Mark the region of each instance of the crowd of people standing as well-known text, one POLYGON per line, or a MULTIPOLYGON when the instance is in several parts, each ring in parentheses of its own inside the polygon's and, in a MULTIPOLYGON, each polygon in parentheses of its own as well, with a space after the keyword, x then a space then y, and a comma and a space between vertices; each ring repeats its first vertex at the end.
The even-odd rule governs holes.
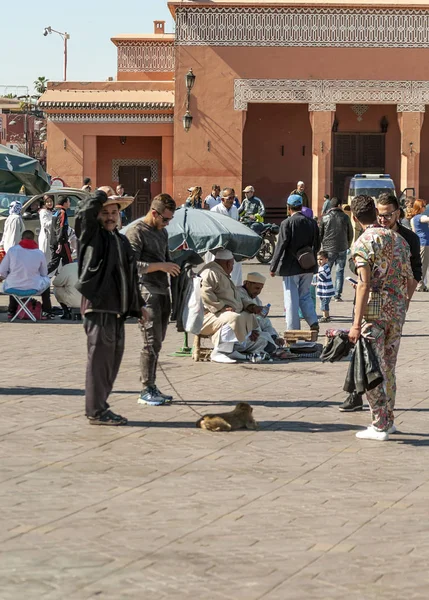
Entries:
MULTIPOLYGON (((394 432, 395 366, 406 312, 415 290, 426 290, 426 279, 429 262, 429 218, 424 201, 409 199, 405 217, 395 196, 389 192, 381 194, 376 205, 370 196, 358 196, 352 200, 350 214, 337 198, 325 199, 320 223, 308 212, 308 200, 303 182, 299 182, 287 200, 288 217, 281 223, 278 241, 270 268, 270 276, 282 278, 287 330, 300 329, 300 310, 311 330, 319 331, 319 322, 330 322, 330 300, 341 302, 347 256, 356 278, 356 293, 349 339, 354 344, 369 334, 385 382, 366 392, 372 415, 372 425, 356 435, 361 438, 385 441, 394 432), (312 285, 320 302, 321 320, 317 315, 312 285), (335 282, 331 275, 335 267, 335 282)), ((120 366, 124 349, 124 320, 131 315, 138 318, 142 334, 141 373, 142 389, 137 402, 152 406, 171 403, 173 397, 161 392, 156 383, 157 367, 171 312, 169 278, 179 276, 180 268, 170 257, 166 227, 174 217, 176 203, 167 193, 154 198, 145 217, 132 224, 124 235, 119 232, 121 216, 134 200, 108 187, 100 187, 82 205, 75 220, 79 246, 79 261, 76 267, 76 287, 81 299, 81 310, 88 342, 88 359, 86 381, 86 414, 91 424, 124 425, 127 419, 110 411, 108 399, 120 366)), ((256 271, 234 282, 233 272, 237 265, 230 250, 221 249, 208 258, 200 274, 204 317, 201 334, 212 336, 214 347, 211 358, 214 362, 233 363, 258 355, 270 357, 282 351, 282 338, 273 327, 268 317, 269 305, 264 306, 259 298, 266 278, 256 271)), ((11 284, 19 265, 28 265, 38 277, 45 315, 51 311, 48 274, 72 262, 66 197, 54 207, 53 198, 46 195, 38 209, 41 226, 38 248, 32 232, 23 230, 20 201, 11 205, 3 240, 7 255, 1 266, 0 277, 11 284)), ((205 208, 242 222, 255 230, 265 214, 265 208, 252 186, 244 188, 245 199, 240 203, 233 188, 214 185, 210 194, 203 200, 201 187, 190 188, 186 206, 201 210, 205 208)), ((349 412, 363 409, 362 393, 354 391, 339 408, 349 412)), ((9 309, 12 314, 17 308, 12 300, 9 309)))

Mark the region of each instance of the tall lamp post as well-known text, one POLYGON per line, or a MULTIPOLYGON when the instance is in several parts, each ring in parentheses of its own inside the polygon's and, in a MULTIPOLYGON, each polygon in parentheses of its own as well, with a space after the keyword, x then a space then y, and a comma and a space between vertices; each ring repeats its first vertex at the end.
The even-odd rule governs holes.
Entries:
POLYGON ((70 35, 66 32, 61 32, 54 29, 50 26, 49 26, 44 29, 43 35, 46 37, 49 34, 56 33, 60 35, 64 41, 64 76, 63 80, 66 81, 67 79, 67 43, 70 38, 70 35))

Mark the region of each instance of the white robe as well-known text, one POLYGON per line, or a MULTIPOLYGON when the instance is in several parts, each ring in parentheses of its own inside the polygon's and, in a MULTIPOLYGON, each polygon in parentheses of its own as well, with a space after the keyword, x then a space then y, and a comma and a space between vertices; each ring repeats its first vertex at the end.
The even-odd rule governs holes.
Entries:
MULTIPOLYGON (((273 343, 273 335, 276 338, 280 337, 278 333, 273 326, 270 319, 267 317, 263 317, 260 315, 256 316, 258 323, 259 327, 266 340, 273 343)), ((239 287, 238 289, 240 296, 244 302, 249 303, 254 303, 261 307, 264 306, 258 295, 256 298, 251 298, 244 287, 239 287)))
POLYGON ((57 298, 58 302, 64 304, 70 308, 80 308, 82 296, 75 286, 78 280, 78 263, 69 263, 71 264, 64 265, 55 277, 52 282, 55 297, 57 298))
POLYGON ((9 249, 16 245, 21 241, 22 235, 25 229, 25 226, 21 216, 13 213, 6 218, 4 225, 4 230, 2 239, 1 244, 7 254, 9 249))
POLYGON ((27 249, 23 248, 18 244, 9 249, 0 265, 0 276, 4 278, 3 287, 4 294, 11 288, 23 290, 35 290, 38 294, 44 291, 50 286, 50 281, 48 276, 46 259, 43 253, 38 249, 27 249))
POLYGON ((43 208, 39 212, 40 225, 41 225, 38 241, 39 248, 45 255, 47 263, 49 264, 51 257, 50 241, 52 225, 53 211, 43 208))
MULTIPOLYGON (((233 205, 228 211, 222 202, 209 210, 217 213, 226 215, 232 218, 237 221, 239 220, 239 216, 237 207, 233 205)), ((231 274, 231 279, 236 286, 241 286, 243 282, 242 271, 242 267, 241 262, 234 261, 234 266, 233 270, 231 274)), ((205 262, 208 263, 214 260, 215 257, 211 253, 207 253, 205 258, 205 262)))

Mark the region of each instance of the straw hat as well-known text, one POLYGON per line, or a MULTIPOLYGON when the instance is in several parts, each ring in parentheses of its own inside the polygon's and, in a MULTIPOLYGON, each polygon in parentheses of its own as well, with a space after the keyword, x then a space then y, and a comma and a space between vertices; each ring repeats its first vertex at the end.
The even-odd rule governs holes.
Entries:
POLYGON ((119 205, 119 210, 121 211, 125 209, 132 204, 135 198, 129 196, 123 197, 115 195, 108 197, 107 201, 103 203, 103 207, 116 204, 117 205, 119 205))

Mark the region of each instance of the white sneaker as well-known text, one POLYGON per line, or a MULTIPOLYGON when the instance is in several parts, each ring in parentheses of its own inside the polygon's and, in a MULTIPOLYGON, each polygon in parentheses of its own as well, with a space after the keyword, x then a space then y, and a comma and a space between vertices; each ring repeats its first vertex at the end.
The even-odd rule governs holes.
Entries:
POLYGON ((380 441, 386 441, 390 438, 388 432, 383 431, 379 431, 375 429, 370 425, 366 430, 360 431, 356 433, 356 437, 360 439, 368 439, 380 441))
POLYGON ((237 361, 231 358, 228 355, 218 351, 218 350, 214 349, 211 354, 211 361, 214 362, 228 364, 233 364, 237 362, 237 361))
POLYGON ((392 425, 387 431, 388 434, 393 434, 397 432, 397 428, 396 428, 395 424, 392 424, 392 425))
POLYGON ((234 360, 241 361, 247 361, 248 359, 248 355, 245 354, 238 351, 233 351, 233 352, 229 354, 229 357, 234 360))

